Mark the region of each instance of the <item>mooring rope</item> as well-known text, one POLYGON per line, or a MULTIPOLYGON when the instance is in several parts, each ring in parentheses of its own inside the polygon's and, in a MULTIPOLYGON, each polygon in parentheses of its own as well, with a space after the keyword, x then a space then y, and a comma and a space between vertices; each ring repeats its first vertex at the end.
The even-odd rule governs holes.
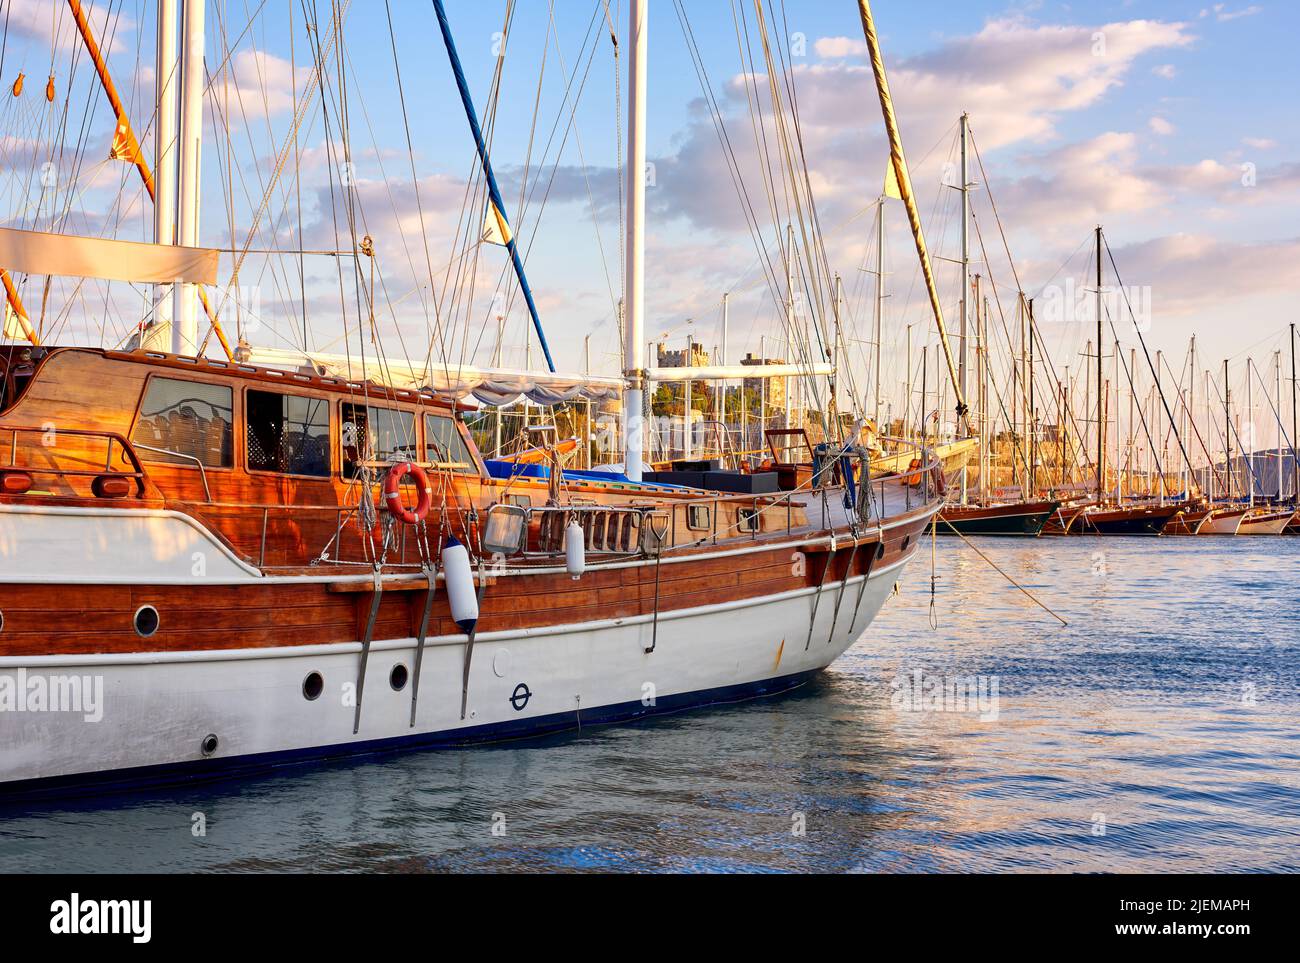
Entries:
POLYGON ((996 571, 1000 574, 1013 586, 1064 626, 1068 625, 1067 621, 1046 605, 1002 569, 980 550, 963 534, 946 519, 941 520, 969 547, 996 571))

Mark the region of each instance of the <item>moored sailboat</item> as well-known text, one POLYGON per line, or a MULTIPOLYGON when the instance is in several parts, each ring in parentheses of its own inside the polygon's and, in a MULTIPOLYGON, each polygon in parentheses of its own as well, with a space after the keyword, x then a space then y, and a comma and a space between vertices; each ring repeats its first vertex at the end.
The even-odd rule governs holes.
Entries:
MULTIPOLYGON (((464 366, 413 365, 404 378, 395 359, 372 356, 268 365, 241 348, 225 360, 202 357, 196 326, 196 287, 208 274, 176 275, 175 351, 32 345, 0 348, 0 696, 19 711, 0 712, 0 794, 30 796, 195 779, 325 757, 511 738, 789 690, 832 663, 873 620, 940 506, 939 463, 928 450, 916 450, 917 475, 870 478, 869 454, 850 437, 829 451, 838 473, 818 472, 774 492, 739 494, 645 482, 642 467, 645 89, 647 2, 630 3, 630 101, 623 474, 565 473, 555 445, 542 445, 543 472, 493 472, 462 421, 469 396, 566 395, 609 388, 563 373, 480 372, 470 379, 464 366)), ((202 17, 186 17, 182 79, 187 117, 201 125, 202 17)), ((144 256, 103 276, 155 283, 165 275, 131 273, 147 260, 216 255, 160 235, 144 256)), ((881 65, 877 73, 896 174, 914 204, 881 65)), ((439 1, 435 5, 489 181, 494 181, 439 1)), ((510 239, 500 194, 492 183, 490 214, 510 239)), ((863 1, 863 31, 879 63, 874 25, 863 1)), ((928 275, 918 217, 915 241, 928 275)), ((522 263, 506 240, 522 287, 522 263)), ((18 247, 35 240, 13 231, 18 247)))

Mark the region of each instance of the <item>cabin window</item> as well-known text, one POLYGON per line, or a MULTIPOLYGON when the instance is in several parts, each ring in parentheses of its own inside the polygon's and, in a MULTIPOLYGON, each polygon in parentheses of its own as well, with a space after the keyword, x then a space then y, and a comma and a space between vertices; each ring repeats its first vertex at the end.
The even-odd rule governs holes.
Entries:
POLYGON ((356 478, 365 462, 394 462, 414 460, 416 456, 414 413, 408 411, 343 403, 340 431, 344 478, 356 478))
POLYGON ((251 390, 246 394, 247 466, 250 470, 322 477, 328 477, 330 473, 329 402, 322 399, 251 390))
POLYGON ((211 468, 229 468, 233 464, 233 390, 227 386, 155 377, 149 381, 132 436, 132 442, 139 450, 142 460, 194 467, 196 462, 211 468))
POLYGON ((760 530, 759 516, 760 512, 758 508, 738 508, 737 513, 737 530, 743 532, 756 532, 760 530))
POLYGON ((694 531, 709 531, 711 522, 709 506, 701 505, 687 505, 687 528, 694 531))
POLYGON ((457 425, 451 417, 440 415, 425 415, 425 426, 426 460, 448 470, 477 473, 477 465, 457 425))

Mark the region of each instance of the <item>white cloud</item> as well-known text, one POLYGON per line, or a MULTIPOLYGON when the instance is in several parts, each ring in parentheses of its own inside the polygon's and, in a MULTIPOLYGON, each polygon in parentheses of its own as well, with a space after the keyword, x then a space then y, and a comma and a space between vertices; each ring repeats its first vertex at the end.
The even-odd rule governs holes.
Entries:
POLYGON ((1169 121, 1162 117, 1155 116, 1149 119, 1149 126, 1152 132, 1160 136, 1172 136, 1176 131, 1176 127, 1169 121))
POLYGON ((830 59, 836 59, 861 56, 866 56, 867 50, 864 40, 840 36, 838 37, 824 37, 815 41, 814 50, 819 57, 830 59))
POLYGON ((1157 66, 1152 69, 1152 74, 1162 79, 1173 80, 1177 75, 1177 71, 1176 67, 1170 64, 1163 64, 1157 66))

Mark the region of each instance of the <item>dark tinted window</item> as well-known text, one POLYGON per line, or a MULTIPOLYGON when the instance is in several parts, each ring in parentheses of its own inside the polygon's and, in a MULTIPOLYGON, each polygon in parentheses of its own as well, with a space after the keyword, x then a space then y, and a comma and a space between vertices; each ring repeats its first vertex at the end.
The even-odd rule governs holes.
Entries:
POLYGON ((233 427, 232 390, 226 386, 154 377, 149 382, 132 437, 142 460, 193 466, 195 458, 208 467, 231 467, 233 427))
POLYGON ((370 407, 346 403, 342 405, 341 442, 344 477, 355 478, 362 462, 390 462, 415 460, 417 455, 413 413, 394 409, 370 407))
POLYGON ((319 399, 250 390, 246 395, 247 463, 248 469, 325 477, 330 474, 329 402, 319 399))
POLYGON ((449 470, 473 472, 477 474, 477 465, 456 424, 450 417, 439 415, 425 415, 426 460, 449 470))

